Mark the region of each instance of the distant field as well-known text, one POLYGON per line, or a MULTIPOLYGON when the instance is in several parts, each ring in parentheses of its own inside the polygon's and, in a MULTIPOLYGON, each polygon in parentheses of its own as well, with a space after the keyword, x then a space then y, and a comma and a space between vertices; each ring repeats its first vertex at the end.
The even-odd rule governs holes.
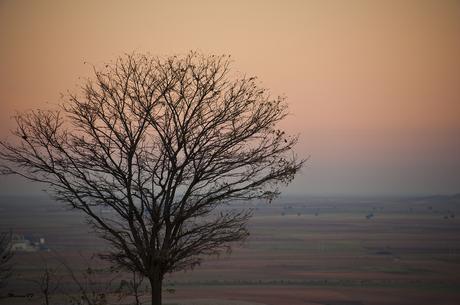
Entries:
MULTIPOLYGON (((271 204, 256 202, 245 204, 254 209, 254 216, 249 225, 251 236, 244 244, 235 246, 231 255, 224 254, 218 258, 210 258, 192 272, 184 272, 168 277, 167 286, 175 289, 175 293, 165 295, 167 304, 213 305, 300 305, 313 304, 332 305, 387 304, 460 304, 460 197, 437 197, 418 198, 285 198, 271 204)), ((45 238, 49 247, 68 261, 74 262, 75 268, 84 268, 83 256, 88 256, 104 248, 104 243, 93 236, 80 215, 44 198, 16 198, 0 197, 0 230, 11 229, 16 233, 45 238)), ((27 280, 39 276, 44 261, 52 262, 53 253, 36 252, 32 253, 18 253, 15 258, 16 276, 12 279, 8 289, 18 293, 33 289, 27 280)), ((0 304, 35 304, 35 302, 8 298, 0 300, 0 304)))

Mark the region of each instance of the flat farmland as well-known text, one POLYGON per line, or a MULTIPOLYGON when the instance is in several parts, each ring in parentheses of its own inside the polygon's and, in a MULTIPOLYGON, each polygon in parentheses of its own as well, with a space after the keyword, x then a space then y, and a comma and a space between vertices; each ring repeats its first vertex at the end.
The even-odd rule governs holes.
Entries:
MULTIPOLYGON (((284 197, 270 204, 263 202, 238 203, 225 208, 252 208, 254 216, 248 225, 251 235, 244 243, 234 245, 231 253, 209 258, 192 271, 181 272, 168 276, 165 287, 175 293, 165 293, 166 304, 203 305, 207 304, 224 305, 327 304, 334 305, 389 304, 460 304, 460 200, 458 196, 434 196, 433 197, 373 198, 284 197)), ((14 258, 15 274, 6 290, 20 294, 34 289, 29 281, 42 273, 44 263, 52 265, 56 255, 63 258, 77 269, 84 269, 86 261, 82 259, 105 249, 106 245, 93 234, 81 215, 45 198, 16 198, 0 197, 0 225, 2 230, 11 229, 16 233, 35 238, 44 237, 51 252, 16 253, 14 258)), ((32 301, 8 298, 0 300, 0 304, 36 304, 32 301)))

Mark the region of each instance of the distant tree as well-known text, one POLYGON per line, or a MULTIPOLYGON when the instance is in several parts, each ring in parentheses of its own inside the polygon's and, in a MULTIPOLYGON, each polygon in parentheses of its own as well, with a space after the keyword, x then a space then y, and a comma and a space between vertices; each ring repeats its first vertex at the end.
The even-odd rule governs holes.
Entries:
POLYGON ((259 86, 255 77, 230 76, 230 59, 226 56, 206 56, 192 52, 186 56, 161 58, 138 54, 126 55, 100 69, 94 68, 95 78, 84 83, 81 95, 69 93, 58 111, 37 110, 16 116, 15 142, 0 141, 1 170, 5 174, 15 174, 48 185, 48 190, 56 200, 67 203, 86 214, 90 223, 111 246, 110 250, 101 256, 129 270, 139 272, 150 281, 153 305, 161 304, 162 282, 165 274, 190 268, 200 263, 204 255, 216 254, 230 247, 231 243, 243 240, 248 234, 245 224, 250 216, 250 211, 221 208, 234 201, 256 198, 273 199, 279 192, 279 184, 288 184, 303 164, 303 160, 298 160, 292 150, 298 139, 276 128, 277 123, 287 116, 287 108, 283 97, 271 98, 267 90, 259 86))
POLYGON ((9 262, 12 256, 11 248, 12 232, 0 232, 0 288, 3 288, 6 284, 7 281, 11 274, 11 266, 9 262))

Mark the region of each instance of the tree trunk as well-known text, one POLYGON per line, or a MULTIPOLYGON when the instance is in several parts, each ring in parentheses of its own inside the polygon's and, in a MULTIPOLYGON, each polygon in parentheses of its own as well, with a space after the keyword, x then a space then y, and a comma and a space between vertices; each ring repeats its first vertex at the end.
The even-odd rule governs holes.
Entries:
POLYGON ((160 274, 156 274, 149 278, 149 279, 151 287, 151 299, 152 297, 151 304, 154 305, 161 305, 162 303, 162 278, 163 278, 160 274))

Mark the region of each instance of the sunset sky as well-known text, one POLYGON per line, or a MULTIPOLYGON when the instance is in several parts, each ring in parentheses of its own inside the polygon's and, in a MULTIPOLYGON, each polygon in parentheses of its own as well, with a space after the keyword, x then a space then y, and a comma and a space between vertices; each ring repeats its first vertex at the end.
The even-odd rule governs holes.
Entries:
MULTIPOLYGON (((5 138, 14 125, 10 117, 17 111, 51 107, 67 89, 75 90, 83 77, 91 76, 91 66, 83 62, 100 65, 126 52, 148 52, 154 55, 186 54, 190 49, 210 54, 230 54, 234 61, 233 70, 257 76, 274 95, 283 94, 287 96, 291 114, 282 125, 288 132, 301 135, 297 153, 301 156, 310 158, 301 174, 285 192, 289 194, 332 195, 397 195, 453 193, 460 192, 460 1, 437 0, 427 1, 394 0, 382 1, 337 0, 219 1, 46 1, 0 0, 0 137, 5 138)), ((37 193, 40 188, 16 178, 1 177, 0 194, 37 193)))

